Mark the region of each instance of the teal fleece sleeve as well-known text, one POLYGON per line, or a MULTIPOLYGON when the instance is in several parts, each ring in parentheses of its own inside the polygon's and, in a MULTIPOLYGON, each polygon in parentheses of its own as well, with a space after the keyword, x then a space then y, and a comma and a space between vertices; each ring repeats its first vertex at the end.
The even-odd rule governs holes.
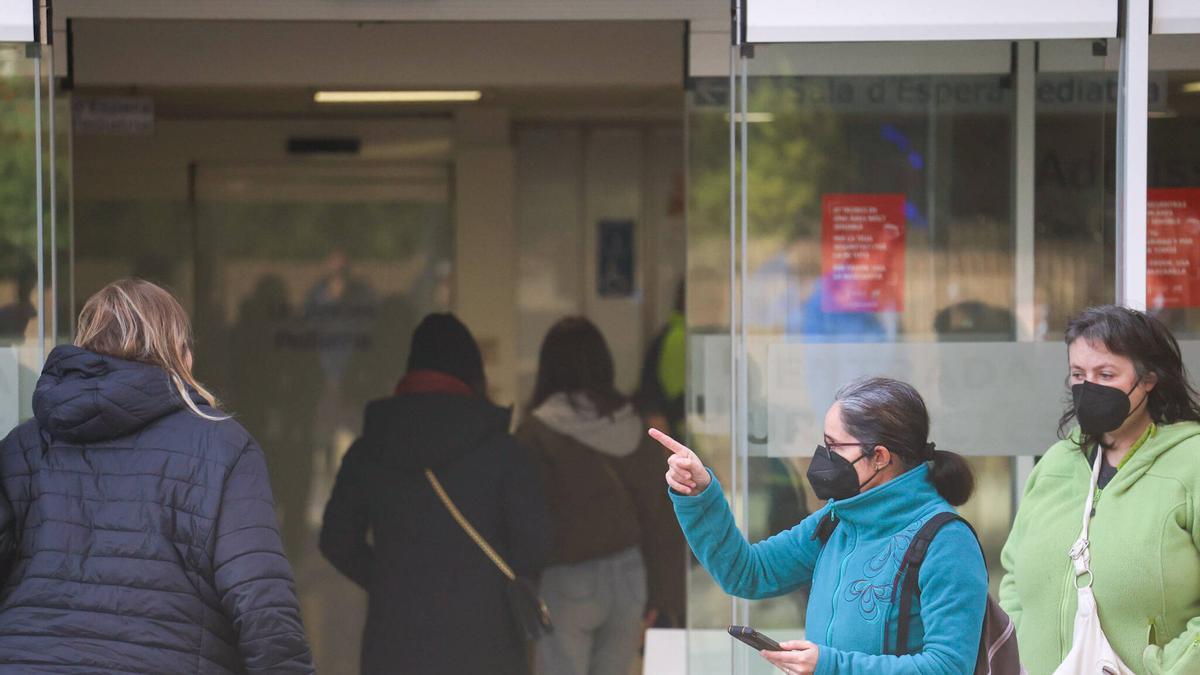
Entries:
POLYGON ((711 484, 697 496, 686 496, 670 491, 676 515, 691 548, 703 566, 727 594, 750 599, 756 599, 779 596, 810 585, 820 545, 812 536, 828 507, 819 510, 794 527, 751 546, 738 529, 719 482, 709 469, 711 484))
POLYGON ((923 645, 920 652, 901 656, 864 654, 819 646, 816 675, 957 675, 974 672, 976 663, 988 591, 988 577, 983 557, 973 533, 960 521, 945 526, 933 540, 919 574, 920 619, 924 627, 923 645))

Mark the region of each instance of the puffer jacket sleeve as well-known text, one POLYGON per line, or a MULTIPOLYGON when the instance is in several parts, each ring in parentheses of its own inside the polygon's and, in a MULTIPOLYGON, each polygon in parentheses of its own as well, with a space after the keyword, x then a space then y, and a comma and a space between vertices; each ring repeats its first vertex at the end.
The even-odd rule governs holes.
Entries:
POLYGON ((0 491, 0 587, 6 580, 17 557, 17 532, 15 515, 10 500, 0 491))
POLYGON ((313 673, 314 669, 302 622, 291 568, 284 554, 277 526, 265 459, 262 450, 251 439, 243 450, 225 479, 214 538, 213 555, 215 587, 237 634, 238 649, 247 673, 313 673))

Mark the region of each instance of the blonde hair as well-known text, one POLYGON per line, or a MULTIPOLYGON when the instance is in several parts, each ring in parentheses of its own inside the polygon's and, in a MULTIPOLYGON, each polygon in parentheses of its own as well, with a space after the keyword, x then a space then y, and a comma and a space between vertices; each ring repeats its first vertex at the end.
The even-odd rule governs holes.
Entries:
POLYGON ((211 416, 201 411, 189 394, 189 386, 214 408, 218 405, 217 398, 195 379, 191 371, 192 337, 189 319, 184 309, 171 293, 150 282, 133 277, 113 282, 89 298, 81 311, 75 345, 93 352, 127 360, 150 364, 164 369, 185 404, 193 413, 203 418, 217 421, 228 418, 211 416))

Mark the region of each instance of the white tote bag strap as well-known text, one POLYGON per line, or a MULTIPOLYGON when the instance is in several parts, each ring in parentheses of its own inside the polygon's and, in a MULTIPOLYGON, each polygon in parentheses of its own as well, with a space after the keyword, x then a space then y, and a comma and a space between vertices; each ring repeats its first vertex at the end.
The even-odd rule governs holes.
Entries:
POLYGON ((1080 536, 1069 551, 1069 555, 1073 562, 1076 574, 1076 582, 1077 588, 1088 587, 1092 586, 1092 577, 1090 569, 1089 531, 1090 521, 1092 517, 1101 466, 1103 459, 1103 449, 1097 445, 1090 483, 1082 516, 1082 524, 1080 536), (1080 579, 1086 576, 1086 583, 1080 587, 1080 579))
POLYGON ((1083 513, 1081 534, 1069 552, 1074 567, 1077 596, 1077 605, 1072 638, 1072 647, 1062 664, 1054 671, 1054 675, 1102 674, 1107 675, 1134 675, 1113 649, 1102 629, 1098 607, 1092 590, 1093 580, 1090 563, 1089 529, 1104 449, 1097 447, 1091 479, 1083 513))

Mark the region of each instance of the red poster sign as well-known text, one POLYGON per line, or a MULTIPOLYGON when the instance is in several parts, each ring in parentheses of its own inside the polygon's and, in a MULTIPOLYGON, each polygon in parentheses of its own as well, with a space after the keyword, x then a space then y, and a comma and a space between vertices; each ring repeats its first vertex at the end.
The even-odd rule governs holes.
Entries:
POLYGON ((902 311, 905 255, 905 196, 901 194, 825 194, 822 199, 822 310, 826 312, 857 312, 902 311))
POLYGON ((1147 306, 1151 309, 1188 308, 1200 307, 1200 188, 1182 188, 1178 189, 1152 189, 1148 191, 1147 238, 1147 306))

